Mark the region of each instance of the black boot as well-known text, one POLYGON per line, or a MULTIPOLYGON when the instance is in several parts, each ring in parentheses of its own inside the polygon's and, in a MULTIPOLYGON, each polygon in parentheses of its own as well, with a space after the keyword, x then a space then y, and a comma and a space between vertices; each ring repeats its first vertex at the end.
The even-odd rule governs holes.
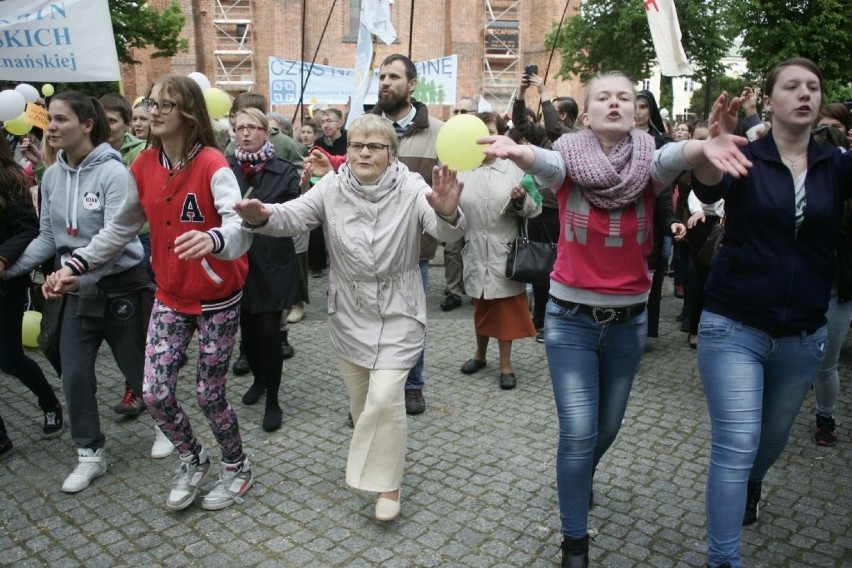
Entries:
POLYGON ((759 504, 761 497, 762 482, 748 482, 747 498, 742 525, 747 526, 754 524, 758 520, 759 510, 759 504))
POLYGON ((589 565, 589 538, 588 535, 580 539, 571 539, 564 537, 561 545, 562 555, 561 568, 587 568, 589 565))
POLYGON ((244 395, 242 399, 243 404, 248 405, 252 405, 258 402, 261 396, 265 394, 266 390, 265 386, 261 384, 255 379, 255 380, 249 388, 244 395))
POLYGON ((233 365, 232 369, 234 374, 238 376, 242 376, 247 374, 251 372, 251 369, 243 350, 241 342, 240 344, 239 353, 237 360, 233 365))
POLYGON ((277 403, 273 405, 267 404, 264 415, 262 425, 264 431, 269 432, 277 430, 281 427, 283 414, 282 410, 277 403))
POLYGON ((284 330, 285 331, 280 331, 280 340, 282 348, 283 356, 285 360, 293 357, 295 353, 293 347, 289 344, 288 339, 288 331, 284 330))

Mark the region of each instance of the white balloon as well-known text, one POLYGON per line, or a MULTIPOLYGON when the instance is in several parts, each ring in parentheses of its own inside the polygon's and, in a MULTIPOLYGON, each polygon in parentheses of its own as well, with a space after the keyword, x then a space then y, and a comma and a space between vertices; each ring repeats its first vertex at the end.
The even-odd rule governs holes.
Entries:
POLYGON ((23 94, 16 90, 10 89, 0 92, 0 121, 12 120, 20 116, 25 110, 27 102, 23 94))
POLYGON ((20 84, 15 87, 15 90, 23 95, 27 103, 35 103, 39 98, 39 93, 37 89, 33 86, 29 84, 20 84))
POLYGON ((196 71, 188 74, 188 77, 195 81, 199 86, 201 88, 202 92, 205 91, 211 87, 211 83, 209 79, 205 75, 201 73, 196 71))

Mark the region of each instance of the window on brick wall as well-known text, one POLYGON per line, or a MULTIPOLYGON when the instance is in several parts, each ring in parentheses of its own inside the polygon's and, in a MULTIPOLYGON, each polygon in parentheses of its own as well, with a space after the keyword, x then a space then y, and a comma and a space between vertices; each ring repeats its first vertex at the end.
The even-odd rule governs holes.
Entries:
POLYGON ((354 43, 357 42, 360 19, 361 0, 350 0, 349 4, 350 8, 348 26, 348 32, 343 35, 342 42, 354 43))

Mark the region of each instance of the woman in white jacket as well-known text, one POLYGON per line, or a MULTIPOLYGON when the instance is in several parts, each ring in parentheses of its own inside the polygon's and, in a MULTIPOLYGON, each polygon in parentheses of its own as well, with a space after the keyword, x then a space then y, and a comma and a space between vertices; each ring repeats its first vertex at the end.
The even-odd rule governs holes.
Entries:
MULTIPOLYGON (((520 184, 524 172, 511 161, 487 156, 483 163, 472 170, 458 175, 467 188, 460 200, 460 206, 467 219, 468 227, 462 252, 465 290, 473 298, 476 347, 474 355, 460 369, 465 374, 473 374, 486 366, 486 350, 491 336, 498 340, 500 373, 499 384, 501 389, 514 389, 517 383, 511 360, 512 340, 535 336, 536 331, 530 316, 525 284, 504 277, 510 242, 519 235, 519 225, 527 218, 541 215, 541 204, 530 198, 520 184)), ((501 117, 496 113, 482 113, 477 116, 485 122, 491 135, 504 134, 507 129, 501 117)))
POLYGON ((453 171, 434 169, 432 187, 397 160, 398 138, 391 123, 382 117, 367 114, 356 119, 349 130, 347 161, 337 173, 329 174, 300 198, 281 204, 264 204, 255 199, 240 201, 234 206, 247 228, 266 235, 292 236, 323 225, 329 253, 328 308, 331 340, 350 399, 350 408, 355 425, 346 470, 346 482, 355 488, 378 493, 375 515, 378 520, 392 520, 398 517, 407 432, 403 390, 406 377, 422 351, 425 338, 426 306, 419 266, 420 234, 426 232, 444 242, 460 239, 466 224, 457 204, 462 187, 453 171))

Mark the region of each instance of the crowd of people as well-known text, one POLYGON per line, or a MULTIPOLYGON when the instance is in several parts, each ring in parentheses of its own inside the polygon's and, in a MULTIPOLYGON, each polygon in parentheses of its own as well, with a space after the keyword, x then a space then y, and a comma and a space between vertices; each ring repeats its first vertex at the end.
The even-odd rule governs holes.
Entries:
MULTIPOLYGON (((518 383, 511 357, 513 341, 532 338, 544 344, 559 425, 556 464, 563 568, 590 566, 589 511, 594 505, 594 473, 618 435, 648 337, 657 337, 662 283, 672 259, 676 295, 683 298, 682 329, 696 354, 712 425, 706 500, 709 567, 741 567, 741 527, 758 521, 763 478, 782 452, 810 387, 817 393, 815 444, 827 446, 837 442, 838 357, 852 318, 852 213, 845 203, 852 193, 852 114, 843 103, 824 104, 819 66, 801 57, 780 62, 768 72, 761 102, 755 89, 719 96, 706 122, 664 122, 654 96, 615 71, 590 79, 581 105, 569 97, 550 98, 543 77, 524 73, 510 117, 477 111, 474 97, 461 97, 453 114, 474 114, 487 126, 485 160, 467 173, 440 165, 435 142, 442 124, 414 96, 418 74, 411 59, 394 53, 380 65, 378 103, 345 128, 345 112, 324 105, 295 128, 257 93, 240 94, 231 109, 230 132, 216 133, 197 82, 178 75, 162 76, 132 106, 118 94, 95 99, 72 89, 50 97, 45 140, 0 138, 0 328, 0 370, 19 379, 38 398, 45 438, 58 437, 68 423, 79 460, 61 488, 77 494, 107 472, 106 438, 100 425, 95 360, 105 339, 127 384, 115 412, 134 416, 146 410, 156 424, 152 458, 179 457, 165 507, 177 511, 193 505, 213 463, 175 393, 181 367, 194 365, 196 397, 220 450, 217 483, 201 500, 202 508, 215 511, 241 502, 256 479, 226 389, 229 372, 254 375, 241 403, 251 405, 266 397, 262 428, 269 433, 283 426, 279 391, 293 350, 287 328, 306 316, 311 276, 327 278, 329 339, 349 398, 352 433, 345 475, 347 485, 376 494, 375 519, 392 522, 401 512, 408 417, 426 411, 425 336, 428 328, 425 298, 431 258, 444 245, 447 287, 441 310, 456 309, 466 293, 473 303, 474 340, 460 373, 473 374, 486 368, 489 339, 498 341, 499 388, 511 391, 518 383), (533 241, 556 243, 557 255, 548 286, 510 281, 504 272, 510 242, 524 225, 533 241), (21 348, 21 327, 32 270, 44 272, 41 346, 62 383, 65 411, 42 369, 21 348), (542 120, 524 101, 531 86, 538 90, 542 120), (189 362, 186 351, 197 332, 198 360, 189 362), (767 125, 756 112, 759 101, 772 116, 767 125), (31 186, 38 186, 39 214, 32 204, 31 186)), ((14 449, 0 418, 0 457, 14 449)))

